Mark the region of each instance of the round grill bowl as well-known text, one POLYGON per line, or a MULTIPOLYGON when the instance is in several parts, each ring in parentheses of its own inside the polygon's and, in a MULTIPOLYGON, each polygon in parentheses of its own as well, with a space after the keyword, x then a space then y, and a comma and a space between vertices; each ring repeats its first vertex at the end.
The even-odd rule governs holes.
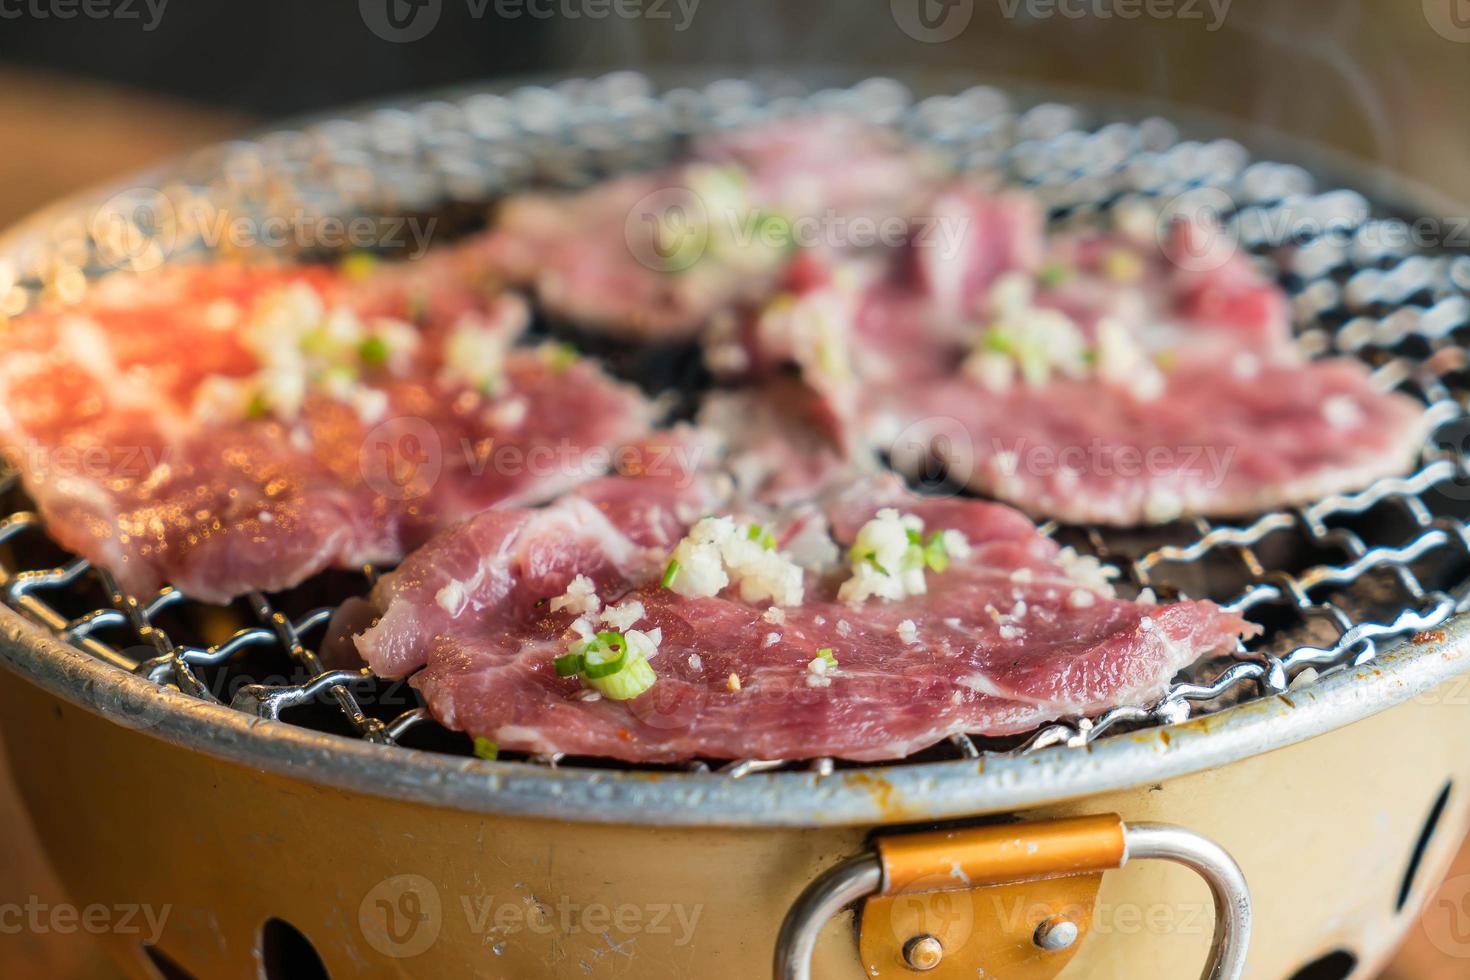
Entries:
MULTIPOLYGON (((161 932, 113 930, 104 940, 132 975, 297 977, 318 957, 331 976, 753 977, 767 973, 783 920, 801 892, 827 870, 897 832, 1091 814, 1178 825, 1220 843, 1246 873, 1255 912, 1248 975, 1284 978, 1316 958, 1340 951, 1367 973, 1389 953, 1466 828, 1463 673, 1470 665, 1470 624, 1457 617, 1470 547, 1462 523, 1465 462, 1439 445, 1462 418, 1454 348, 1468 319, 1459 256, 1374 252, 1361 230, 1395 215, 1443 212, 1443 202, 1298 148, 1269 147, 1339 181, 1375 188, 1375 199, 1317 193, 1306 169, 1252 164, 1237 144, 1180 141, 1174 126, 1112 109, 1084 111, 980 88, 912 103, 887 81, 797 94, 786 80, 682 85, 658 95, 634 75, 599 82, 467 91, 319 120, 222 148, 40 214, 0 244, 29 297, 112 271, 95 219, 187 193, 261 214, 304 203, 325 213, 427 216, 471 225, 487 200, 529 180, 575 184, 665 156, 690 127, 815 106, 859 111, 933 142, 978 175, 1032 184, 1063 223, 1088 221, 1121 195, 1160 197, 1201 185, 1227 187, 1244 209, 1273 214, 1307 201, 1354 225, 1339 253, 1243 237, 1294 293, 1304 345, 1367 357, 1385 380, 1422 396, 1443 425, 1415 474, 1310 507, 1219 527, 1200 520, 1147 536, 1058 527, 1053 532, 1118 562, 1135 588, 1188 584, 1271 622, 1266 642, 1196 669, 1156 705, 1122 706, 1093 721, 1063 720, 1017 745, 962 741, 900 764, 853 768, 819 760, 638 771, 558 758, 481 762, 390 688, 352 673, 325 674, 310 651, 334 602, 364 585, 343 581, 210 612, 171 592, 135 600, 116 594, 109 577, 56 552, 16 491, 0 534, 6 552, 0 657, 15 676, 0 686, 0 726, 17 780, 52 859, 78 904, 145 906, 163 917, 161 932), (1100 134, 1089 150, 1125 149, 1092 171, 1073 168, 1083 131, 1100 134), (273 675, 256 655, 280 657, 273 675)), ((1198 976, 1206 961, 1214 917, 1210 891, 1185 868, 1139 862, 1107 875, 1074 958, 1033 963, 1009 976, 1198 976)), ((997 921, 1029 928, 1046 886, 1009 896, 1007 910, 967 890, 952 892, 943 971, 984 963, 997 921)), ((844 912, 817 935, 815 977, 874 975, 844 912)), ((135 267, 209 248, 186 223, 148 229, 121 258, 135 267)), ((894 913, 864 913, 861 939, 902 949, 912 930, 894 913)), ((897 959, 877 975, 910 974, 897 959)))

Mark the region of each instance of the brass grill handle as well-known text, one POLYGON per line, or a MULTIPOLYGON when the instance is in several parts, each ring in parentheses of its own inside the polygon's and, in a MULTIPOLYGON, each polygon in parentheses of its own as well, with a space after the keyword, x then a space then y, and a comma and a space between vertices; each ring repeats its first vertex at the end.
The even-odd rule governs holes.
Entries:
MULTIPOLYGON (((902 893, 906 884, 922 879, 925 862, 950 864, 965 870, 952 890, 984 888, 1094 875, 1136 859, 1169 861, 1189 868, 1205 880, 1211 892, 1215 913, 1214 932, 1203 980, 1239 980, 1244 974, 1253 919, 1248 885, 1238 865, 1220 845, 1183 827, 1152 823, 1126 823, 1115 815, 1099 816, 881 838, 876 851, 849 859, 821 875, 797 898, 782 924, 775 951, 774 980, 811 980, 811 962, 818 934, 830 918, 854 902, 902 893), (1036 856, 1030 862, 1016 854, 1036 856)), ((942 946, 931 936, 930 949, 942 946)), ((1061 959, 1052 975, 1066 964, 1061 959)), ((932 969, 928 964, 910 969, 932 969)))

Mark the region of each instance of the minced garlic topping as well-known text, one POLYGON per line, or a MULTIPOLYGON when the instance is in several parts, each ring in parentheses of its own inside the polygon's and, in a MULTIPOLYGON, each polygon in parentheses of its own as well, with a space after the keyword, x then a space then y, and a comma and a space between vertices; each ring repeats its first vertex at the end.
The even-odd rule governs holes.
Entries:
POLYGON ((741 600, 752 603, 767 600, 778 606, 799 606, 805 597, 802 568, 773 547, 768 535, 757 525, 738 524, 731 517, 708 517, 698 521, 670 555, 671 576, 666 585, 678 594, 693 598, 714 596, 731 584, 738 586, 741 600))
POLYGON ((962 534, 951 530, 935 533, 926 542, 923 536, 924 522, 914 514, 902 515, 894 508, 884 508, 860 529, 848 554, 852 576, 840 586, 838 596, 844 603, 859 604, 871 597, 898 600, 927 592, 925 569, 942 570, 950 558, 964 559, 970 551, 968 542, 962 534))
POLYGON ((575 616, 595 614, 601 609, 601 599, 597 596, 595 585, 591 579, 579 573, 572 579, 563 595, 551 599, 549 607, 552 612, 567 611, 575 616))

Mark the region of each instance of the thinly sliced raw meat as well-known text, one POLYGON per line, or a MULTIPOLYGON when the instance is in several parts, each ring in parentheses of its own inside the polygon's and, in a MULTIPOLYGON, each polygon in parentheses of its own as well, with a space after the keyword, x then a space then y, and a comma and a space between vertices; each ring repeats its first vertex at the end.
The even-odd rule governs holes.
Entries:
POLYGON ((633 762, 665 762, 696 758, 803 758, 827 755, 857 760, 898 759, 959 732, 1000 735, 1024 732, 1051 718, 1155 697, 1175 673, 1203 655, 1230 648, 1255 627, 1206 601, 1157 606, 1115 599, 1095 564, 1062 551, 1011 508, 972 500, 915 498, 889 482, 858 481, 820 511, 807 507, 763 516, 785 554, 827 526, 844 549, 883 506, 922 518, 928 529, 958 531, 969 541, 969 552, 928 577, 928 593, 894 601, 870 598, 858 606, 837 600, 843 573, 835 568, 806 570, 804 602, 774 611, 740 600, 734 590, 692 599, 660 585, 659 571, 668 551, 642 547, 637 522, 627 527, 579 495, 537 511, 495 511, 474 519, 422 549, 381 582, 374 594, 383 618, 357 642, 376 672, 396 677, 427 664, 412 680, 441 722, 515 750, 611 757, 633 762), (603 610, 636 611, 619 625, 659 636, 654 687, 628 701, 589 697, 576 678, 559 677, 552 664, 588 628, 600 629, 597 611, 551 607, 579 574, 595 585, 603 610), (826 649, 837 662, 831 669, 813 669, 826 649))
POLYGON ((892 134, 833 116, 813 120, 787 121, 715 136, 695 146, 691 159, 654 173, 621 177, 576 194, 525 194, 503 202, 479 252, 485 262, 512 281, 533 287, 540 302, 555 315, 584 328, 626 339, 689 340, 724 308, 768 296, 795 247, 846 249, 853 244, 847 230, 855 218, 902 220, 922 201, 935 168, 923 156, 902 146, 892 134))
POLYGON ((1164 246, 1115 233, 1057 239, 1038 262, 1030 229, 1009 209, 971 194, 957 198, 974 208, 971 230, 987 244, 956 252, 956 269, 905 268, 811 271, 737 332, 754 376, 792 362, 849 436, 843 445, 886 452, 906 472, 942 462, 952 480, 1041 516, 1079 523, 1138 525, 1193 515, 1236 517, 1351 490, 1412 467, 1427 435, 1428 420, 1421 402, 1379 388, 1363 363, 1345 357, 1308 361, 1293 343, 1284 293, 1259 275, 1244 255, 1226 255, 1202 267, 1192 261, 1200 226, 1180 224, 1164 246))
POLYGON ((455 268, 461 257, 449 252, 421 263, 375 270, 363 279, 322 268, 256 269, 226 265, 180 268, 137 279, 110 278, 81 305, 48 309, 15 322, 0 374, 0 445, 16 465, 57 541, 115 574, 124 589, 141 595, 168 583, 201 600, 223 601, 252 589, 283 589, 324 568, 395 561, 434 532, 494 504, 542 501, 608 469, 614 447, 645 432, 653 414, 642 396, 561 350, 504 349, 525 326, 525 306, 513 296, 486 291, 455 268), (473 371, 493 372, 494 393, 471 386, 473 371))

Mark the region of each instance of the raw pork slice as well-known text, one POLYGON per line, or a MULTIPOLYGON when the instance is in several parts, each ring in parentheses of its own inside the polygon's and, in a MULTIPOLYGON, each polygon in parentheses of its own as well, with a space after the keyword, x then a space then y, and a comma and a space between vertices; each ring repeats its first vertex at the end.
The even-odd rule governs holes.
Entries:
MULTIPOLYGON (((898 759, 960 732, 1000 736, 1028 731, 1046 720, 1154 698, 1180 669, 1208 653, 1227 650, 1256 627, 1206 601, 1155 606, 1116 598, 1101 566, 1042 537, 1025 517, 1005 506, 970 500, 917 498, 891 483, 859 480, 823 506, 747 515, 723 541, 741 544, 769 534, 771 550, 733 559, 795 564, 804 594, 792 596, 789 576, 743 578, 724 590, 661 573, 676 533, 596 504, 597 494, 573 496, 543 510, 499 510, 477 517, 412 555, 373 592, 382 619, 357 640, 373 670, 396 678, 423 666, 412 680, 439 721, 512 750, 611 757, 637 763, 693 759, 841 757, 856 760, 898 759), (922 521, 925 533, 943 532, 950 563, 941 571, 927 571, 927 591, 896 598, 862 597, 843 584, 865 558, 841 559, 869 522, 922 521), (648 660, 658 677, 651 688, 626 701, 599 696, 576 677, 560 677, 552 662, 592 630, 636 631, 657 650, 648 660), (755 596, 774 584, 783 609, 755 596)), ((700 521, 690 538, 721 521, 700 521)), ((678 520, 681 507, 660 510, 678 520)))
POLYGON ((1379 387, 1363 363, 1345 357, 1308 361, 1293 343, 1284 293, 1259 275, 1245 255, 1225 253, 1202 265, 1201 226, 1179 224, 1161 250, 1153 238, 1117 232, 1056 239, 1040 255, 1022 205, 951 194, 945 208, 971 207, 970 243, 946 257, 926 256, 911 267, 810 269, 736 333, 748 375, 793 363, 847 433, 846 448, 884 451, 907 473, 942 462, 951 480, 1040 516, 1078 523, 1149 524, 1191 515, 1238 517, 1354 489, 1412 467, 1429 431, 1423 404, 1379 387))
POLYGON ((168 583, 203 601, 224 601, 250 590, 287 588, 325 567, 394 561, 438 530, 494 504, 542 501, 606 470, 614 447, 645 432, 652 412, 643 397, 564 349, 511 348, 528 319, 524 302, 461 276, 460 256, 449 253, 417 263, 350 274, 319 267, 260 269, 223 265, 181 268, 142 278, 105 280, 82 304, 40 311, 13 324, 0 371, 0 447, 18 467, 53 536, 66 547, 114 573, 124 590, 141 595, 168 583))
POLYGON ((576 194, 526 194, 504 201, 479 251, 486 264, 512 281, 533 287, 540 302, 553 314, 586 329, 625 339, 690 340, 722 309, 768 296, 783 265, 798 246, 822 249, 877 245, 878 221, 904 220, 921 201, 935 168, 929 160, 901 145, 893 134, 834 116, 813 120, 787 121, 715 136, 697 144, 690 159, 657 172, 621 177, 576 194), (853 221, 867 218, 873 242, 853 240, 853 221))

